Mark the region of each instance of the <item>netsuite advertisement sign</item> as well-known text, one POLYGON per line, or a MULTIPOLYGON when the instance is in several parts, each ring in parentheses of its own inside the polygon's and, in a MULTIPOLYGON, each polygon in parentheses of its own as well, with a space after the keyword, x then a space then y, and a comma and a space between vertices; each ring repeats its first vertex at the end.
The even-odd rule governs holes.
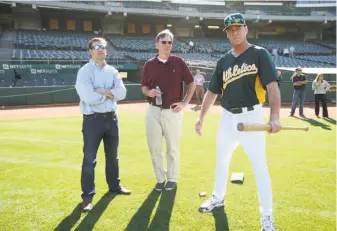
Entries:
MULTIPOLYGON (((52 74, 59 73, 59 70, 71 70, 76 71, 84 65, 85 64, 10 64, 2 63, 4 64, 0 64, 0 73, 2 69, 3 70, 26 70, 30 69, 32 74, 40 74, 38 73, 45 74, 52 74)), ((119 65, 111 65, 114 67, 119 70, 125 70, 123 71, 133 70, 137 70, 139 65, 135 64, 121 64, 119 65)))

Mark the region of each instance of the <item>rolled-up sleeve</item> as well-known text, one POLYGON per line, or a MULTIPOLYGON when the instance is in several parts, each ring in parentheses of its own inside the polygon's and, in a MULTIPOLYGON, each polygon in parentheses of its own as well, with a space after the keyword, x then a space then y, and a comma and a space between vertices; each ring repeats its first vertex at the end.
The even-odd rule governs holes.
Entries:
POLYGON ((75 87, 81 101, 82 101, 89 105, 97 105, 102 104, 106 100, 106 96, 103 95, 96 92, 94 88, 90 79, 90 76, 87 71, 86 68, 81 68, 78 72, 75 87))
POLYGON ((122 100, 126 98, 127 91, 126 87, 125 87, 123 82, 118 71, 116 69, 114 72, 114 81, 113 86, 111 90, 112 95, 113 93, 114 99, 112 100, 117 101, 122 100))

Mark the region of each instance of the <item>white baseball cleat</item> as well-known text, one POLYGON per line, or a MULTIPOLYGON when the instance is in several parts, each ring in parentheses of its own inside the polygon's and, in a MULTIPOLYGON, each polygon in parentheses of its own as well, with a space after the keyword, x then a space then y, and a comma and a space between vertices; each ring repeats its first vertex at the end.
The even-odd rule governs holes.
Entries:
POLYGON ((203 203, 199 208, 199 211, 204 213, 209 212, 210 212, 214 209, 218 207, 223 207, 224 205, 224 200, 219 200, 213 196, 214 197, 210 198, 203 203))
POLYGON ((263 217, 262 215, 261 222, 262 226, 261 231, 276 231, 276 230, 274 226, 274 220, 273 216, 269 215, 264 215, 263 217))

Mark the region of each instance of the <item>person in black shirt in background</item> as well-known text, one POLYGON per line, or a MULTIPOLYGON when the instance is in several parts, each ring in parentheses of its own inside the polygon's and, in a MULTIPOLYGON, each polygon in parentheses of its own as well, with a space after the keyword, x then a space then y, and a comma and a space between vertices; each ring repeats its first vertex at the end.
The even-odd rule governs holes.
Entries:
POLYGON ((299 110, 299 114, 301 117, 305 117, 304 114, 304 110, 305 90, 305 86, 308 82, 307 78, 306 76, 302 74, 302 68, 298 67, 297 67, 295 71, 295 74, 291 77, 292 83, 293 81, 294 90, 291 108, 290 116, 294 116, 298 100, 300 101, 299 110))

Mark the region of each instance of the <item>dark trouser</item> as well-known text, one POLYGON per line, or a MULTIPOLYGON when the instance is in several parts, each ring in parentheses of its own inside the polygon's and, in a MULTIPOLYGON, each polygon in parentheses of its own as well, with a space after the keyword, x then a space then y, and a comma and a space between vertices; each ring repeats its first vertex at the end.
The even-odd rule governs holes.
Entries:
POLYGON ((98 114, 96 113, 92 115, 84 115, 83 118, 83 129, 82 129, 84 145, 83 149, 84 155, 82 167, 81 181, 82 193, 81 197, 91 197, 95 195, 95 182, 94 184, 95 177, 96 155, 101 141, 103 138, 106 163, 105 173, 106 171, 106 180, 110 191, 117 191, 120 186, 118 157, 119 131, 118 119, 115 113, 110 113, 98 114))
POLYGON ((204 90, 203 86, 201 86, 197 85, 195 90, 197 101, 197 105, 201 105, 204 97, 204 90))
POLYGON ((296 108, 298 100, 300 101, 299 110, 299 114, 302 115, 303 115, 304 105, 305 95, 305 91, 304 89, 302 90, 294 90, 292 103, 291 108, 291 115, 294 115, 296 108))
POLYGON ((319 105, 320 101, 322 102, 323 116, 324 117, 328 117, 327 102, 326 95, 324 94, 315 94, 315 112, 316 116, 319 116, 319 105))

